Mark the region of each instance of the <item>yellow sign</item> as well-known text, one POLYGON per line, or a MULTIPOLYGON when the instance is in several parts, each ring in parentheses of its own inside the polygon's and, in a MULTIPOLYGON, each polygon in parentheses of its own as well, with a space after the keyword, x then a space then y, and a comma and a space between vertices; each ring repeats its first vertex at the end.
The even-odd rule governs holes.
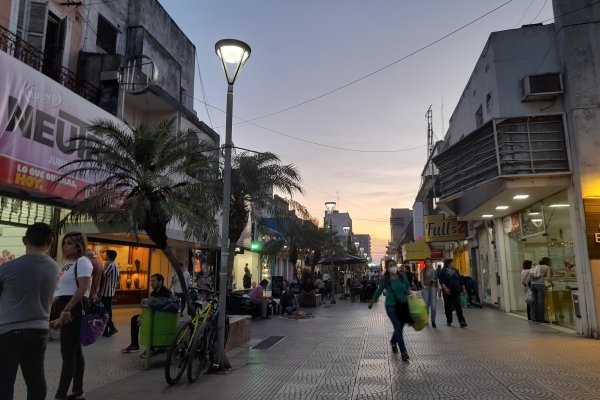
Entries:
POLYGON ((429 247, 425 242, 419 240, 412 243, 402 245, 402 255, 403 261, 423 260, 431 257, 431 251, 429 247))
POLYGON ((425 242, 436 242, 451 241, 464 240, 467 235, 467 223, 464 221, 458 221, 454 218, 446 219, 441 215, 426 215, 424 218, 425 242))

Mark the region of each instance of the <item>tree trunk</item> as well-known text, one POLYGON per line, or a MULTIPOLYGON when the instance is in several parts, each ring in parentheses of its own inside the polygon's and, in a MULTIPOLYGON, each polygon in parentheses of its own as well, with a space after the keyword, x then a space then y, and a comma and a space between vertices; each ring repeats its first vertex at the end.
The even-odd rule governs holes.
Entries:
MULTIPOLYGON (((237 248, 236 242, 232 242, 230 241, 228 250, 227 267, 227 273, 228 279, 233 277, 234 260, 236 255, 235 252, 236 246, 237 248)), ((227 284, 228 290, 232 290, 232 283, 230 286, 230 282, 227 282, 227 284)))
POLYGON ((170 246, 164 246, 161 250, 163 251, 169 261, 175 272, 181 284, 181 287, 185 295, 188 313, 191 317, 193 314, 193 305, 189 293, 189 289, 185 280, 184 276, 183 271, 177 258, 174 254, 170 246))

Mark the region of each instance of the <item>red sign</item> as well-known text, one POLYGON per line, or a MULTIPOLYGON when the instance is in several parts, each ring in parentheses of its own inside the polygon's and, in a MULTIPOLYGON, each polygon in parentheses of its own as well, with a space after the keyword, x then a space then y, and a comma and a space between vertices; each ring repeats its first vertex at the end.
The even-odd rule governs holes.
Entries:
POLYGON ((432 249, 431 252, 431 259, 434 260, 441 260, 444 258, 443 255, 443 249, 432 249))

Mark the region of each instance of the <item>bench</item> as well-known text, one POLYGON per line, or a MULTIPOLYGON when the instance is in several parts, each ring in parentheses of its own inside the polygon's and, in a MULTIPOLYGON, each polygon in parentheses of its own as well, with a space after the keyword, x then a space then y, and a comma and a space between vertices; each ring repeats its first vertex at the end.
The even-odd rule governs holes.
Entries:
POLYGON ((301 294, 296 294, 294 295, 298 304, 302 307, 317 307, 322 305, 323 303, 323 295, 321 294, 314 294, 310 296, 304 296, 301 294), (304 297, 305 301, 303 303, 302 300, 304 297))
POLYGON ((251 332, 250 327, 251 317, 247 315, 229 315, 229 328, 228 337, 226 345, 226 351, 229 351, 234 348, 242 345, 246 343, 250 340, 251 336, 251 332))

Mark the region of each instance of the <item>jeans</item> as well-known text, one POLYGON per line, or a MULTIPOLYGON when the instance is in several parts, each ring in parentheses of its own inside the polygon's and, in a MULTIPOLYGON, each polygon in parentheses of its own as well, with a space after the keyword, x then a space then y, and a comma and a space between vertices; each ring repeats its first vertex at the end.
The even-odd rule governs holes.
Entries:
POLYGON ((130 321, 131 341, 130 347, 134 347, 139 349, 139 334, 140 326, 138 322, 140 316, 139 314, 133 316, 130 321))
POLYGON ((452 309, 453 305, 456 312, 460 324, 465 323, 465 319, 463 315, 460 300, 460 293, 452 293, 449 295, 443 294, 444 302, 444 306, 447 323, 451 324, 453 320, 452 309))
POLYGON ((545 298, 546 288, 544 284, 532 284, 531 288, 533 295, 533 303, 531 308, 533 320, 537 322, 545 322, 545 298))
POLYGON ((397 344, 402 354, 407 353, 407 351, 403 337, 403 331, 404 323, 399 319, 397 315, 395 306, 385 306, 386 312, 389 318, 392 323, 394 330, 390 342, 392 345, 397 344))
POLYGON ((426 308, 431 318, 430 317, 432 324, 436 319, 437 295, 438 289, 434 286, 427 286, 422 289, 422 293, 426 306, 426 308))
MULTIPOLYGON (((71 311, 72 322, 61 327, 60 339, 62 362, 61 374, 55 398, 60 399, 66 399, 67 393, 73 380, 72 393, 78 393, 83 392, 83 380, 85 369, 85 364, 80 337, 80 333, 82 316, 82 308, 79 302, 71 311)), ((59 297, 59 309, 62 310, 71 299, 70 295, 69 297, 59 297)))
POLYGON ((47 388, 44 372, 44 360, 48 336, 48 330, 40 329, 22 329, 11 331, 0 336, 0 349, 2 349, 2 360, 0 363, 0 400, 13 400, 14 384, 20 364, 23 377, 27 387, 27 400, 45 400, 47 388))
POLYGON ((265 318, 267 317, 268 303, 266 299, 254 299, 256 300, 251 300, 252 304, 258 305, 260 307, 261 317, 265 318))
POLYGON ((104 307, 107 312, 109 317, 108 322, 105 329, 105 333, 107 334, 111 332, 116 331, 112 318, 112 297, 103 297, 102 296, 101 301, 103 303, 104 307))

